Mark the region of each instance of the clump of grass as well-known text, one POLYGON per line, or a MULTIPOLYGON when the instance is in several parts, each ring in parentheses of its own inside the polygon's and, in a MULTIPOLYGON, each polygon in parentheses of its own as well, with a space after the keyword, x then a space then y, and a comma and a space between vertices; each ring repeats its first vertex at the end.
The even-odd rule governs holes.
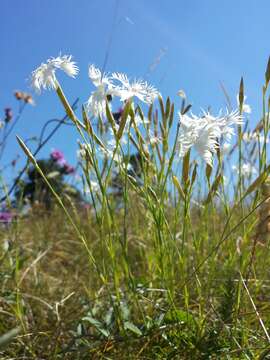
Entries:
MULTIPOLYGON (((269 345, 268 327, 269 322, 268 285, 269 250, 267 246, 260 246, 254 241, 258 209, 267 199, 260 193, 269 173, 266 147, 269 128, 269 111, 265 104, 270 76, 268 65, 263 93, 264 105, 261 126, 264 138, 262 148, 259 142, 249 148, 244 142, 243 124, 238 123, 238 139, 230 154, 226 155, 222 150, 222 138, 216 127, 214 133, 220 141, 211 144, 203 157, 206 163, 199 164, 184 136, 191 136, 183 126, 188 112, 191 106, 183 99, 180 114, 183 123, 177 120, 173 104, 168 97, 165 102, 160 96, 157 109, 152 103, 146 110, 131 99, 126 99, 119 117, 112 112, 107 96, 104 100, 102 110, 106 116, 106 122, 99 116, 95 125, 83 106, 81 121, 75 114, 56 79, 52 85, 80 136, 80 151, 84 190, 89 193, 91 204, 89 209, 78 208, 72 199, 60 197, 30 151, 20 138, 19 143, 36 170, 44 180, 59 206, 48 212, 40 205, 34 204, 30 213, 19 218, 1 233, 1 267, 0 328, 1 334, 7 334, 12 329, 19 328, 21 333, 10 336, 0 349, 2 359, 64 359, 114 358, 147 359, 241 359, 266 358, 269 345), (245 157, 254 158, 256 153, 259 172, 255 177, 242 174, 248 167, 242 167, 245 157), (238 158, 238 178, 230 185, 226 185, 224 177, 229 175, 228 162, 238 158)), ((239 112, 244 113, 244 83, 241 79, 239 94, 239 112)), ((202 131, 206 131, 203 118, 197 119, 202 131)), ((193 140, 200 155, 202 144, 193 140)), ((113 76, 120 81, 122 77, 118 74, 113 76)), ((87 103, 93 106, 93 97, 87 103)))

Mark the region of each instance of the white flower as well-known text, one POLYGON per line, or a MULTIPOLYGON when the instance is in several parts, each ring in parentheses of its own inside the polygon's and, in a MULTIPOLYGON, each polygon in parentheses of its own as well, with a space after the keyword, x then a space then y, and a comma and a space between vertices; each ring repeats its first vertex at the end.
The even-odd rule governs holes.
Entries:
POLYGON ((122 163, 123 159, 121 155, 119 153, 115 153, 115 155, 114 153, 114 149, 106 149, 106 150, 102 148, 101 149, 101 150, 106 157, 111 160, 113 159, 114 162, 118 163, 122 163), (113 153, 114 155, 113 157, 113 153))
POLYGON ((106 116, 106 103, 108 95, 113 95, 113 85, 110 79, 105 73, 102 77, 101 71, 93 65, 89 65, 89 77, 96 88, 96 90, 92 92, 90 97, 87 102, 86 107, 88 112, 95 116, 106 116))
POLYGON ((134 97, 138 98, 143 102, 150 104, 159 96, 159 92, 151 85, 150 86, 147 82, 140 79, 138 80, 134 80, 131 84, 125 74, 121 73, 113 73, 112 76, 113 79, 118 81, 122 84, 114 88, 115 94, 120 97, 120 100, 124 102, 134 97))
POLYGON ((242 136, 242 140, 246 142, 250 142, 253 138, 253 134, 249 132, 244 132, 242 136))
MULTIPOLYGON (((258 141, 262 146, 264 143, 265 138, 264 134, 260 134, 257 132, 245 132, 242 137, 243 141, 249 143, 253 141, 258 141)), ((266 143, 269 143, 269 138, 266 138, 266 143)))
POLYGON ((230 143, 226 142, 225 142, 222 147, 223 153, 226 154, 230 151, 231 145, 230 143))
POLYGON ((227 186, 229 182, 229 180, 227 176, 223 175, 222 178, 223 178, 223 182, 224 186, 227 186))
MULTIPOLYGON (((244 99, 242 107, 242 112, 245 113, 251 114, 250 113, 252 112, 251 107, 249 104, 245 104, 245 101, 247 97, 248 96, 244 96, 244 99)), ((240 106, 239 99, 239 94, 237 94, 237 101, 238 107, 240 106)))
POLYGON ((65 56, 60 56, 54 59, 55 66, 60 69, 64 71, 68 76, 75 78, 77 75, 79 71, 79 69, 74 61, 71 61, 72 57, 71 55, 63 55, 65 56))
POLYGON ((99 192, 100 187, 99 186, 98 182, 96 181, 90 180, 89 186, 85 188, 84 187, 84 191, 86 194, 95 193, 99 192))
POLYGON ((186 99, 186 95, 184 91, 185 90, 179 90, 177 93, 177 95, 183 99, 186 99))
POLYGON ((214 117, 208 113, 204 112, 204 116, 206 120, 210 123, 214 123, 218 125, 220 129, 221 133, 222 136, 228 141, 230 141, 232 136, 235 135, 235 126, 244 124, 243 123, 243 117, 240 115, 238 110, 236 110, 230 113, 227 110, 227 112, 223 117, 220 111, 220 113, 218 117, 214 117))
POLYGON ((56 82, 57 84, 55 73, 57 69, 61 69, 69 76, 74 78, 77 74, 79 70, 75 63, 76 62, 71 61, 72 56, 64 55, 65 56, 60 56, 56 58, 47 59, 47 63, 42 63, 36 70, 32 72, 31 79, 31 83, 36 92, 40 93, 42 88, 47 89, 56 88, 56 82))
MULTIPOLYGON (((149 122, 149 120, 144 116, 142 120, 142 118, 139 114, 135 114, 134 119, 133 119, 135 123, 136 126, 138 127, 143 124, 148 124, 149 122)), ((129 116, 128 115, 127 123, 129 123, 131 121, 131 117, 129 116)))
POLYGON ((99 184, 95 181, 90 180, 90 184, 92 192, 95 193, 99 191, 99 184))
POLYGON ((83 160, 86 156, 86 150, 84 149, 81 149, 77 150, 77 156, 78 160, 83 160))
MULTIPOLYGON (((250 177, 250 176, 258 174, 258 172, 256 168, 250 163, 246 162, 247 163, 243 163, 241 169, 241 175, 244 177, 250 177)), ((239 174, 239 170, 238 166, 233 165, 232 168, 237 174, 239 174)))
POLYGON ((161 138, 157 136, 155 136, 153 132, 150 129, 149 134, 149 141, 145 142, 151 144, 153 146, 159 143, 161 143, 161 138))
POLYGON ((220 128, 217 123, 213 122, 209 122, 208 119, 202 117, 200 118, 192 114, 191 117, 187 115, 182 115, 179 111, 180 122, 180 126, 178 138, 177 149, 180 157, 183 157, 192 146, 194 146, 196 150, 203 159, 212 167, 213 152, 214 154, 218 145, 217 140, 221 136, 221 132, 220 128))
MULTIPOLYGON (((177 149, 180 157, 183 157, 192 146, 196 149, 200 156, 212 167, 213 155, 218 147, 220 138, 224 137, 228 142, 234 134, 234 125, 242 124, 242 118, 237 111, 230 113, 227 112, 226 116, 221 116, 221 114, 217 117, 212 116, 209 112, 203 112, 203 116, 199 117, 191 114, 191 116, 183 115, 179 112, 180 122, 180 126, 178 138, 177 149)), ((226 147, 228 147, 227 143, 226 147)))

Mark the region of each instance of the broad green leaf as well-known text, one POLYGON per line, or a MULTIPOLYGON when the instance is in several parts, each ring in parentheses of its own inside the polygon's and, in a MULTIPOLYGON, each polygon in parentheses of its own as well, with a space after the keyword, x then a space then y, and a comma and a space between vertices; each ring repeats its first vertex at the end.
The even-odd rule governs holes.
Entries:
POLYGON ((81 319, 84 321, 88 321, 90 323, 100 332, 106 337, 110 337, 108 336, 110 335, 108 330, 104 329, 104 328, 101 322, 89 315, 81 319))
POLYGON ((0 349, 2 349, 6 347, 9 343, 13 341, 16 336, 21 332, 21 328, 17 327, 18 328, 13 328, 13 329, 6 333, 1 336, 0 337, 0 349))

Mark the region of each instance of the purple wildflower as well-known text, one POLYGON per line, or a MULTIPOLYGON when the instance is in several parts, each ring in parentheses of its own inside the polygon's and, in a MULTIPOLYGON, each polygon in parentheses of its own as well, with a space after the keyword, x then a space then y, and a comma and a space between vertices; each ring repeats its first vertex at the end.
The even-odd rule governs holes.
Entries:
POLYGON ((66 163, 64 163, 63 167, 65 175, 66 174, 73 174, 75 171, 74 167, 66 163))
POLYGON ((65 165, 65 161, 64 154, 60 151, 55 149, 55 150, 52 151, 51 154, 50 153, 52 159, 60 165, 65 165))
POLYGON ((5 108, 5 122, 7 123, 11 121, 13 117, 13 113, 11 108, 5 108))
POLYGON ((0 223, 8 224, 11 223, 13 216, 14 215, 10 212, 6 211, 0 211, 0 223))

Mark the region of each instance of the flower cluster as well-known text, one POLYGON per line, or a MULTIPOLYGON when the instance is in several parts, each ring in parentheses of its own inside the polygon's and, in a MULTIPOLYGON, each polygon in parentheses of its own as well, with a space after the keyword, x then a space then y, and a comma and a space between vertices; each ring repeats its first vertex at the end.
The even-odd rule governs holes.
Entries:
POLYGON ((228 143, 231 139, 232 135, 234 135, 234 125, 241 125, 243 120, 238 111, 234 111, 223 116, 221 114, 216 117, 212 116, 209 112, 204 112, 202 116, 200 117, 193 115, 183 115, 179 112, 180 126, 177 145, 177 150, 180 157, 183 157, 193 145, 200 156, 205 160, 208 165, 212 166, 213 160, 213 155, 219 146, 221 138, 225 138, 228 143))
MULTIPOLYGON (((125 102, 134 97, 135 97, 148 104, 152 103, 159 93, 156 89, 145 81, 141 80, 135 80, 131 83, 126 75, 121 73, 113 73, 110 77, 108 74, 104 74, 97 68, 93 65, 89 65, 89 77, 96 89, 96 90, 92 92, 87 102, 86 106, 89 113, 94 116, 102 116, 106 114, 106 102, 116 96, 120 98, 120 101, 125 102)), ((74 61, 71 61, 72 56, 65 55, 54 58, 48 59, 46 63, 42 63, 32 74, 31 80, 32 86, 39 94, 42 88, 45 89, 57 88, 56 70, 59 69, 65 72, 68 76, 73 77, 77 75, 79 70, 74 61)))
MULTIPOLYGON (((180 157, 183 157, 193 146, 210 167, 213 163, 213 155, 225 139, 227 149, 230 141, 235 132, 234 126, 242 124, 243 119, 238 110, 230 113, 228 112, 224 115, 220 114, 216 117, 212 116, 209 112, 203 112, 202 116, 188 115, 179 113, 180 121, 180 125, 177 146, 177 150, 180 157)), ((142 79, 130 81, 126 75, 122 73, 118 73, 106 74, 92 64, 89 67, 88 75, 95 88, 92 92, 86 104, 86 108, 89 114, 95 117, 99 117, 106 116, 106 109, 113 97, 118 97, 123 104, 135 97, 147 104, 152 104, 155 99, 160 95, 157 89, 142 79)), ((32 73, 32 84, 35 89, 40 92, 41 88, 57 88, 57 83, 55 73, 57 69, 61 69, 68 75, 72 77, 76 76, 78 72, 78 68, 71 59, 73 57, 65 55, 49 59, 46 64, 41 64, 41 66, 32 73)), ((118 154, 114 154, 116 147, 116 142, 111 128, 111 139, 108 143, 108 150, 102 149, 108 157, 114 156, 115 161, 122 160, 117 158, 118 154)), ((119 126, 122 114, 122 108, 117 113, 113 113, 115 120, 115 128, 119 126)), ((134 121, 137 126, 147 122, 134 111, 135 115, 134 121)), ((251 110, 247 104, 242 105, 242 111, 249 113, 251 110)), ((129 115, 123 133, 125 134, 130 124, 131 119, 129 115)), ((121 140, 121 145, 125 145, 126 140, 124 135, 121 140)), ((184 98, 187 97, 181 90, 178 95, 184 98)), ((156 136, 152 143, 160 141, 156 136)), ((56 161, 63 161, 63 159, 59 159, 56 161)))
POLYGON ((96 89, 96 90, 92 92, 87 102, 86 107, 89 113, 94 116, 106 116, 106 102, 114 96, 119 97, 121 102, 125 102, 135 97, 145 103, 150 104, 159 96, 159 92, 151 85, 141 79, 130 82, 127 76, 122 73, 114 73, 110 76, 107 74, 102 74, 100 70, 93 65, 90 65, 89 70, 89 77, 96 89))
POLYGON ((54 149, 51 153, 50 155, 52 160, 55 162, 60 166, 61 166, 64 173, 64 174, 68 175, 69 174, 73 174, 75 171, 74 167, 68 164, 64 157, 64 155, 61 151, 54 149))

